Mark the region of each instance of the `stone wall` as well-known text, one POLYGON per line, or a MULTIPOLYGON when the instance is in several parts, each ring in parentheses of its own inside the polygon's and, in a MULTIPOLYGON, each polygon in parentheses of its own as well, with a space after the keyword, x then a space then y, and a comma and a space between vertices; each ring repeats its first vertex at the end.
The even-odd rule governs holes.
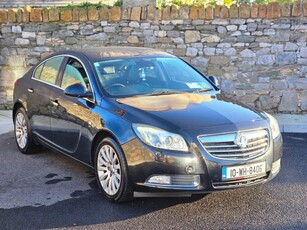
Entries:
POLYGON ((307 107, 307 3, 297 3, 281 6, 275 3, 265 6, 249 5, 233 6, 229 9, 225 7, 208 8, 196 7, 167 7, 160 10, 152 6, 143 7, 125 8, 114 7, 110 8, 68 9, 62 10, 57 8, 47 9, 34 8, 16 9, 0 9, 0 108, 11 107, 14 81, 21 76, 28 68, 36 63, 43 57, 52 52, 65 49, 74 49, 82 47, 119 45, 150 47, 160 49, 181 57, 208 75, 216 75, 220 80, 222 89, 226 94, 264 110, 276 113, 307 113, 307 107))
MULTIPOLYGON (((0 7, 15 7, 34 6, 44 7, 47 6, 62 6, 70 4, 73 2, 74 4, 78 4, 84 2, 97 3, 101 1, 102 0, 85 0, 87 1, 81 0, 36 0, 1 0, 0 3, 0 7)), ((117 0, 104 0, 103 2, 108 5, 112 4, 117 0)))

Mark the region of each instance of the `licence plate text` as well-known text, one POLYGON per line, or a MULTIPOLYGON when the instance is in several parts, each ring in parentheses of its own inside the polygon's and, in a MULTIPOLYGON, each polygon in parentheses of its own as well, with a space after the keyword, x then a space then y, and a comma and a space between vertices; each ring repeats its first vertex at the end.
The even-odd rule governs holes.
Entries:
POLYGON ((262 162, 258 163, 246 165, 243 165, 231 167, 222 167, 222 180, 233 179, 241 179, 255 176, 266 173, 265 172, 265 162, 262 162))

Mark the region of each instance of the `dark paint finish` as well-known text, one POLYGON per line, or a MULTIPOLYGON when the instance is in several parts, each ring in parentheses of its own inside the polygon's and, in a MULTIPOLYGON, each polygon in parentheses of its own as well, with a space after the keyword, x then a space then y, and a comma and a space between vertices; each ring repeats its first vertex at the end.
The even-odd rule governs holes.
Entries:
POLYGON ((68 96, 75 97, 86 98, 91 99, 93 98, 93 94, 90 92, 86 91, 82 84, 78 83, 71 85, 66 88, 65 87, 64 94, 68 96))
MULTIPOLYGON (((245 159, 234 161, 216 158, 206 152, 197 139, 199 135, 265 128, 270 129, 268 122, 261 113, 242 104, 226 98, 217 90, 204 93, 196 93, 140 97, 134 100, 124 99, 117 100, 106 96, 98 83, 96 74, 91 63, 94 60, 100 60, 119 57, 123 58, 131 56, 146 57, 169 57, 169 54, 148 49, 135 48, 123 48, 113 48, 90 49, 78 51, 63 51, 50 56, 46 60, 56 56, 65 56, 57 78, 57 85, 53 86, 32 78, 32 74, 36 66, 31 69, 25 76, 17 81, 14 93, 14 112, 18 106, 23 106, 27 111, 35 140, 53 149, 69 156, 94 168, 93 154, 96 142, 100 138, 108 136, 114 139, 121 146, 127 160, 129 177, 135 191, 158 191, 159 189, 144 186, 144 182, 152 174, 187 174, 186 167, 193 166, 194 174, 201 175, 201 183, 194 191, 214 191, 212 182, 221 182, 221 167, 265 161, 268 173, 271 169, 272 162, 280 158, 282 151, 282 137, 273 141, 270 137, 270 149, 261 157, 246 161, 245 159), (158 127, 170 132, 179 134, 188 142, 189 152, 180 152, 156 149, 145 144, 136 136, 132 128, 132 123, 139 123, 158 127), (83 64, 92 89, 92 94, 84 95, 88 92, 81 92, 77 85, 66 90, 60 88, 60 84, 68 57, 75 57, 83 64), (154 108, 144 108, 147 104, 143 101, 150 97, 150 100, 156 101, 154 108), (173 104, 180 107, 172 108, 173 104)), ((264 182, 271 179, 274 175, 270 175, 264 182)))
POLYGON ((189 131, 199 130, 201 134, 206 134, 204 127, 225 125, 230 124, 234 124, 246 122, 263 120, 263 117, 259 114, 253 111, 247 109, 241 105, 224 101, 224 98, 219 97, 219 100, 215 95, 216 91, 210 95, 206 94, 201 96, 208 96, 210 100, 200 102, 198 101, 190 101, 187 104, 186 96, 198 96, 200 95, 184 94, 176 95, 159 96, 154 96, 149 99, 154 101, 154 107, 147 111, 141 108, 143 97, 134 98, 133 104, 127 105, 124 104, 126 99, 120 100, 122 104, 121 107, 127 114, 129 120, 133 123, 148 123, 148 117, 154 123, 150 125, 155 125, 157 120, 158 122, 165 124, 165 129, 171 125, 172 127, 189 131), (175 109, 164 109, 169 107, 168 105, 174 104, 183 104, 183 108, 175 109))

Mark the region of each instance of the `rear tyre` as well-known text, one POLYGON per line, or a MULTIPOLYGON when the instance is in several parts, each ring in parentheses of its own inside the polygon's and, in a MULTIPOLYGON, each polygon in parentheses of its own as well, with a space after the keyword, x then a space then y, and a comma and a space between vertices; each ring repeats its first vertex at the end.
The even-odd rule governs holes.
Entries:
POLYGON ((14 126, 15 140, 18 148, 21 153, 25 154, 29 154, 34 153, 34 151, 37 147, 37 146, 32 138, 30 126, 28 117, 27 116, 25 109, 21 107, 22 108, 19 108, 15 114, 14 119, 14 126))
POLYGON ((98 186, 103 196, 107 199, 114 202, 123 202, 131 200, 133 196, 132 188, 129 185, 127 165, 123 152, 117 143, 113 139, 109 138, 104 138, 98 145, 95 152, 95 169, 98 186))

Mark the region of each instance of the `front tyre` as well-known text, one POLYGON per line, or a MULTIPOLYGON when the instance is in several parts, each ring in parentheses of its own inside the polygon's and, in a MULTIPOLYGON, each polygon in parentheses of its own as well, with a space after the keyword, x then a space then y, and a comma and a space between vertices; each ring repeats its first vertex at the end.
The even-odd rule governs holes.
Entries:
POLYGON ((117 143, 113 139, 109 138, 104 138, 98 145, 96 149, 95 156, 95 168, 96 176, 99 188, 105 198, 111 201, 116 202, 124 202, 132 199, 132 191, 129 186, 128 173, 126 161, 123 153, 121 149, 117 143))
POLYGON ((31 136, 31 134, 29 122, 25 109, 21 107, 22 108, 19 108, 15 114, 14 119, 14 124, 15 140, 18 148, 21 153, 25 154, 30 154, 32 153, 36 146, 31 136))

